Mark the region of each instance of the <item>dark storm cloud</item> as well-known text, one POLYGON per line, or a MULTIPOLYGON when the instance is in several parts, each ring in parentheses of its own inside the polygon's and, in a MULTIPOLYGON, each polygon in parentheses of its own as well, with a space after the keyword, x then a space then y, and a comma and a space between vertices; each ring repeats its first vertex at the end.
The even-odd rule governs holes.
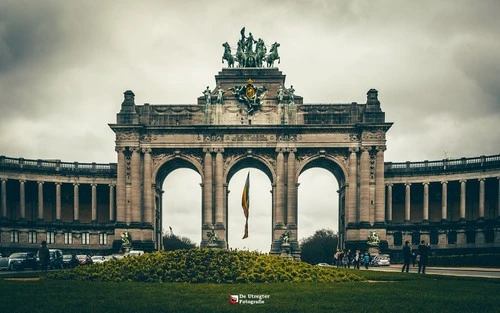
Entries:
POLYGON ((61 43, 61 31, 59 23, 61 16, 61 12, 56 5, 50 3, 19 1, 8 1, 0 3, 0 75, 4 75, 18 66, 29 66, 43 61, 56 51, 61 43))

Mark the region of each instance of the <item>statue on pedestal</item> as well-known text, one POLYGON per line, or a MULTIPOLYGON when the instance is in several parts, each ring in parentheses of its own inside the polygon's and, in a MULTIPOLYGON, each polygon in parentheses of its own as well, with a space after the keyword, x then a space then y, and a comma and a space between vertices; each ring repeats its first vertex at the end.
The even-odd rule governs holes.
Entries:
POLYGON ((217 244, 218 239, 219 239, 213 228, 212 229, 212 230, 207 232, 208 242, 207 248, 208 247, 215 247, 219 246, 217 244))

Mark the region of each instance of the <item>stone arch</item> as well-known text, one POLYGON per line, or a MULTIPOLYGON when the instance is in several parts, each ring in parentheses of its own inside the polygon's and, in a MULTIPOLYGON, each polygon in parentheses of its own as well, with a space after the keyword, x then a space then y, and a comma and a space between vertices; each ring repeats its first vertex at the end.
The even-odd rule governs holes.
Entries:
POLYGON ((260 170, 265 173, 271 182, 271 184, 274 184, 276 180, 276 173, 274 168, 272 164, 262 155, 257 153, 258 154, 247 155, 241 154, 235 157, 231 160, 227 166, 224 177, 224 181, 227 183, 231 180, 232 176, 240 170, 248 167, 252 167, 260 170))
POLYGON ((155 164, 153 171, 153 182, 157 185, 161 185, 164 181, 167 176, 173 171, 177 169, 184 168, 192 169, 200 175, 203 181, 204 175, 201 162, 195 158, 190 156, 184 155, 169 155, 167 156, 161 156, 155 164))
POLYGON ((307 170, 313 168, 321 168, 333 174, 338 183, 339 190, 338 191, 338 224, 339 244, 342 248, 344 245, 346 229, 346 207, 345 209, 346 201, 346 187, 348 179, 347 161, 347 157, 341 154, 323 154, 319 153, 303 159, 297 168, 295 180, 298 184, 298 179, 301 174, 307 170))
POLYGON ((345 186, 348 176, 348 174, 344 160, 340 156, 330 155, 322 155, 318 154, 307 158, 303 160, 297 168, 295 175, 295 181, 298 182, 299 175, 308 169, 316 167, 322 168, 329 171, 334 175, 337 180, 339 184, 339 188, 345 186))

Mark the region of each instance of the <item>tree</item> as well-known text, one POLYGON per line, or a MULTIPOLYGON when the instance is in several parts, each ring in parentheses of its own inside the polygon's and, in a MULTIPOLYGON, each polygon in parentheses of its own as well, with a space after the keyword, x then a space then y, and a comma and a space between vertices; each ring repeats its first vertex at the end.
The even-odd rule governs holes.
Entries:
POLYGON ((323 263, 333 264, 333 256, 337 249, 338 243, 338 236, 333 230, 327 229, 316 230, 315 234, 309 237, 302 239, 300 243, 301 251, 301 260, 308 263, 312 264, 323 263))
POLYGON ((186 237, 179 237, 175 235, 172 233, 163 236, 163 242, 164 250, 166 251, 170 251, 182 249, 191 249, 196 248, 196 244, 186 237))

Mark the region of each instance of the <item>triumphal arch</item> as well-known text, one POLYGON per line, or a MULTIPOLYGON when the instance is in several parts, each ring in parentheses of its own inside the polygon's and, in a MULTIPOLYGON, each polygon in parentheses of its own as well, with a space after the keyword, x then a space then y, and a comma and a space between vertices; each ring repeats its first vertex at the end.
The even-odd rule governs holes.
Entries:
POLYGON ((272 185, 272 224, 271 253, 279 255, 282 233, 290 232, 289 242, 293 254, 300 254, 297 235, 300 230, 297 212, 298 177, 304 171, 313 167, 325 168, 335 176, 339 184, 339 233, 342 244, 365 244, 371 230, 376 230, 383 242, 386 236, 385 215, 384 154, 386 147, 386 133, 393 123, 386 122, 375 88, 368 91, 366 103, 320 104, 304 104, 304 98, 295 94, 294 85, 286 83, 285 76, 275 64, 280 61, 278 51, 279 43, 271 44, 269 54, 263 39, 255 40, 242 29, 236 53, 232 54, 230 45, 225 42, 223 59, 228 63, 215 77, 215 84, 210 83, 193 105, 136 105, 133 91, 127 90, 115 124, 109 124, 116 134, 117 170, 116 193, 116 235, 128 230, 135 240, 141 240, 144 247, 160 248, 161 238, 162 185, 165 178, 176 168, 189 168, 195 170, 202 178, 202 248, 209 243, 208 233, 213 230, 217 236, 217 246, 227 248, 228 183, 237 171, 250 166, 259 169, 267 175, 272 185))

